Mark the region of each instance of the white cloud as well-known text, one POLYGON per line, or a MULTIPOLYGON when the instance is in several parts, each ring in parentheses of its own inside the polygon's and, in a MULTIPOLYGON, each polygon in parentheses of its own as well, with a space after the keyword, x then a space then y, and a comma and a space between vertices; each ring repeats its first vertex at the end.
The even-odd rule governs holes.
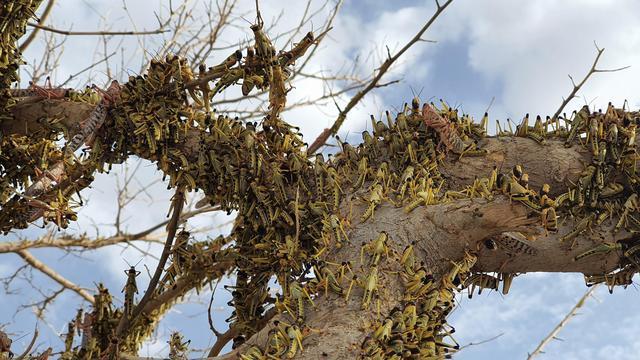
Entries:
MULTIPOLYGON (((606 49, 598 67, 603 69, 619 67, 638 63, 640 56, 636 50, 640 44, 640 24, 635 19, 640 10, 640 3, 631 1, 619 1, 614 5, 606 1, 566 1, 562 2, 544 1, 527 2, 523 1, 483 1, 479 2, 454 3, 448 18, 444 18, 441 26, 446 29, 455 28, 454 33, 461 27, 465 29, 465 36, 469 42, 469 65, 489 78, 500 81, 504 87, 503 95, 498 99, 509 115, 521 115, 526 112, 545 114, 551 113, 559 106, 562 96, 567 96, 572 86, 566 74, 571 74, 577 82, 585 75, 595 57, 594 41, 606 49)), ((626 98, 636 106, 640 103, 640 68, 634 67, 619 73, 596 74, 587 83, 579 94, 589 101, 596 99, 593 105, 597 108, 604 108, 609 100, 620 106, 626 98)), ((578 99, 567 110, 578 107, 584 100, 578 99)))

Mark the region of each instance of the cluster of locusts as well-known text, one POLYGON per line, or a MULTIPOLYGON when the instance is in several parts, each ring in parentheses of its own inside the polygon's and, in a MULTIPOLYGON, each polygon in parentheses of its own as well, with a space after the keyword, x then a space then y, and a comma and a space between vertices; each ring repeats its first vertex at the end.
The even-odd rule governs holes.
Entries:
POLYGON ((7 109, 11 106, 13 102, 10 95, 7 90, 19 79, 18 69, 22 62, 21 55, 17 45, 18 39, 25 33, 28 20, 35 15, 36 10, 42 1, 40 0, 23 0, 21 1, 3 1, 0 5, 0 111, 0 121, 10 120, 12 116, 7 116, 7 109))
POLYGON ((446 323, 446 318, 454 306, 455 291, 459 290, 460 280, 473 282, 474 275, 470 276, 470 272, 477 259, 475 255, 468 253, 458 262, 453 262, 451 268, 437 281, 423 266, 419 266, 414 259, 413 246, 409 245, 403 252, 400 260, 402 267, 401 275, 406 290, 404 298, 400 305, 395 307, 363 342, 362 347, 362 357, 369 359, 439 359, 450 358, 453 353, 460 348, 451 335, 456 331, 446 323), (454 344, 445 341, 448 337, 454 344))
MULTIPOLYGON (((505 174, 496 169, 463 189, 451 189, 438 169, 442 162, 489 153, 482 147, 489 121, 487 113, 478 124, 445 103, 422 105, 417 98, 395 115, 387 112, 384 120, 371 118, 371 131, 362 131, 362 141, 356 146, 341 141, 336 155, 309 154, 298 130, 284 122, 279 115, 286 101, 285 83, 293 65, 317 39, 311 32, 290 50, 277 52, 258 21, 252 28, 256 42, 244 53, 237 50, 213 68, 199 63, 197 73, 185 59, 173 56, 152 61, 146 74, 130 78, 126 84, 112 83, 106 91, 90 88, 80 91, 33 86, 23 90, 8 90, 15 78, 6 75, 4 58, 16 39, 1 39, 0 67, 5 104, 22 99, 84 102, 94 107, 85 120, 73 128, 64 127, 64 119, 46 117, 30 134, 2 134, 0 141, 0 229, 5 232, 24 227, 41 217, 64 229, 74 218, 71 196, 91 184, 94 171, 104 171, 134 155, 153 161, 168 179, 170 188, 205 192, 207 202, 225 211, 238 211, 231 235, 208 242, 192 242, 187 232, 178 233, 166 272, 154 297, 176 288, 177 281, 191 281, 196 289, 224 275, 215 265, 230 261, 236 277, 231 287, 233 313, 227 321, 235 331, 234 348, 261 329, 265 315, 271 308, 292 319, 288 322, 280 319, 270 332, 267 346, 243 349, 242 359, 294 357, 302 348, 302 340, 309 331, 305 326, 305 309, 318 294, 332 292, 350 299, 352 293, 362 294, 361 305, 365 310, 378 300, 378 285, 381 260, 389 262, 389 237, 384 233, 362 245, 363 271, 353 271, 351 263, 334 264, 329 257, 333 250, 349 242, 348 230, 354 215, 342 206, 344 198, 360 198, 367 208, 355 217, 358 222, 371 221, 383 202, 412 212, 419 207, 465 198, 487 198, 503 194, 527 207, 547 232, 556 232, 566 218, 577 218, 575 228, 561 237, 567 242, 596 226, 610 224, 613 230, 640 231, 635 139, 638 119, 632 113, 609 106, 606 112, 591 113, 587 107, 563 119, 537 119, 531 127, 527 115, 514 131, 498 130, 498 136, 528 137, 541 144, 551 139, 563 139, 568 147, 580 144, 593 152, 592 161, 566 192, 552 199, 548 184, 532 190, 525 169, 518 165, 505 174), (239 83, 245 96, 255 89, 268 92, 270 107, 261 123, 242 122, 210 108, 211 99, 226 88, 239 83), (268 285, 274 276, 283 291, 272 296, 268 285), (62 136, 68 140, 62 150, 56 143, 62 136), (84 153, 75 151, 85 144, 84 153)), ((444 277, 437 279, 415 259, 411 245, 398 257, 406 298, 372 329, 372 333, 362 344, 363 356, 373 358, 446 358, 458 348, 444 340, 454 331, 444 321, 453 307, 453 292, 467 287, 497 289, 501 281, 506 294, 514 274, 472 274, 476 257, 468 252, 444 277)), ((99 285, 94 308, 70 323, 63 354, 64 358, 96 358, 136 351, 171 303, 135 318, 124 338, 114 335, 122 317, 132 316, 139 272, 133 267, 127 270, 123 308, 114 307, 109 290, 99 285), (82 343, 74 348, 74 333, 82 334, 82 343)), ((590 256, 618 250, 623 253, 620 271, 587 278, 589 284, 603 282, 610 286, 630 284, 640 257, 640 244, 628 242, 597 244, 593 249, 574 258, 576 262, 590 256)), ((536 247, 517 232, 485 240, 487 248, 499 247, 515 255, 537 256, 536 247)), ((174 359, 184 356, 187 347, 177 333, 170 342, 174 359)), ((12 12, 3 4, 0 21, 6 28, 6 16, 12 12)), ((12 118, 7 105, 0 112, 1 119, 12 118)))
MULTIPOLYGON (((92 359, 116 355, 105 351, 116 343, 113 335, 122 317, 131 317, 136 295, 139 291, 136 278, 141 274, 133 265, 125 271, 126 281, 121 291, 124 296, 124 302, 121 308, 115 306, 109 289, 98 283, 97 292, 94 296, 95 302, 90 312, 79 309, 76 316, 68 325, 68 330, 65 336, 65 347, 61 354, 62 359, 92 359), (78 346, 73 346, 76 335, 81 338, 78 346)), ((220 237, 212 241, 189 243, 189 232, 182 231, 177 236, 175 245, 172 250, 172 261, 161 281, 161 285, 156 291, 158 296, 174 288, 178 277, 191 282, 198 291, 206 284, 223 275, 215 265, 225 257, 224 238, 220 237)), ((158 320, 169 310, 173 303, 165 304, 135 321, 132 325, 132 329, 125 339, 117 341, 117 346, 121 351, 136 352, 143 341, 151 335, 158 320)), ((187 345, 179 333, 174 333, 169 341, 172 359, 186 359, 187 345)))
MULTIPOLYGON (((312 202, 303 194, 296 202, 305 204, 294 214, 306 231, 295 234, 302 240, 311 235, 315 240, 313 253, 285 233, 285 250, 278 243, 266 245, 277 258, 259 258, 258 262, 273 262, 286 254, 288 261, 292 252, 297 250, 303 269, 312 269, 315 277, 306 283, 279 278, 284 294, 273 299, 275 309, 291 314, 292 321, 303 325, 304 309, 316 294, 331 292, 344 296, 348 300, 354 286, 361 288, 363 309, 377 298, 379 271, 378 262, 389 254, 389 240, 385 233, 362 246, 362 253, 373 257, 366 272, 354 274, 349 263, 336 264, 324 257, 325 253, 348 239, 345 227, 353 219, 339 206, 346 195, 360 197, 367 206, 359 218, 362 223, 375 216, 375 209, 385 201, 409 212, 420 206, 445 202, 461 198, 482 197, 489 199, 498 194, 503 194, 527 207, 533 215, 539 217, 541 227, 547 232, 557 232, 559 223, 570 217, 577 218, 575 228, 562 236, 561 241, 566 242, 591 229, 590 219, 595 218, 594 227, 609 219, 614 232, 623 227, 634 232, 634 224, 627 220, 637 209, 624 204, 635 197, 632 178, 635 155, 633 137, 627 128, 636 121, 630 113, 610 107, 607 115, 600 113, 589 113, 586 108, 575 114, 574 119, 565 119, 565 123, 580 126, 581 117, 592 123, 599 121, 609 128, 619 126, 626 135, 610 140, 604 135, 594 140, 584 135, 585 129, 566 132, 557 122, 552 124, 554 130, 545 132, 541 119, 531 128, 527 123, 527 116, 512 135, 502 131, 500 136, 524 136, 543 144, 548 139, 565 139, 567 147, 572 145, 573 133, 588 146, 595 141, 618 156, 607 157, 601 154, 580 176, 578 181, 565 192, 552 199, 550 186, 544 183, 538 191, 529 187, 528 175, 519 164, 508 173, 502 173, 495 169, 485 178, 477 179, 462 190, 449 190, 438 170, 439 163, 447 156, 480 156, 487 153, 479 146, 486 135, 487 114, 478 125, 467 115, 460 116, 444 102, 438 110, 432 103, 421 106, 417 99, 393 118, 388 112, 386 123, 372 118, 373 132, 363 131, 361 143, 355 147, 345 142, 340 144, 340 152, 326 160, 322 154, 316 154, 313 166, 313 179, 299 179, 296 189, 316 189, 312 202), (315 213, 317 219, 322 219, 321 228, 309 226, 309 211, 315 213), (624 176, 625 186, 613 180, 618 174, 624 176), (605 217, 599 207, 610 209, 605 217)), ((376 329, 363 345, 364 354, 373 358, 424 356, 436 358, 446 357, 455 350, 455 345, 449 345, 441 340, 450 334, 444 323, 450 292, 470 287, 470 296, 476 288, 497 290, 503 284, 502 293, 507 293, 515 274, 501 273, 498 277, 480 273, 468 275, 468 270, 455 270, 449 282, 435 282, 425 268, 414 269, 410 248, 398 260, 406 267, 404 275, 407 294, 418 291, 420 296, 407 302, 408 309, 396 309, 376 329), (413 302, 418 309, 430 293, 433 302, 444 301, 438 306, 431 303, 421 312, 440 311, 443 316, 433 316, 433 322, 426 325, 429 330, 423 339, 409 329, 393 336, 394 330, 406 326, 406 319, 400 322, 400 314, 413 313, 413 302)), ((576 256, 575 261, 618 249, 622 250, 622 270, 613 274, 587 277, 588 283, 605 282, 610 286, 629 285, 636 267, 639 246, 634 240, 615 244, 600 244, 583 254, 576 256)), ((294 354, 298 347, 299 329, 292 325, 282 325, 282 331, 272 331, 268 348, 262 350, 254 346, 244 355, 244 359, 260 359, 294 354)), ((519 233, 507 233, 485 240, 484 245, 491 249, 499 247, 513 255, 537 256, 536 246, 519 233)), ((234 293, 245 297, 250 277, 247 272, 243 272, 234 293)), ((264 287, 256 297, 269 304, 267 292, 264 287)), ((261 250, 263 245, 252 243, 261 250)))
MULTIPOLYGON (((0 6, 0 59, 0 122, 8 122, 13 120, 10 110, 16 103, 9 90, 12 84, 19 80, 18 68, 23 63, 17 44, 18 39, 25 33, 28 19, 33 17, 37 8, 41 1, 4 1, 0 6)), ((12 188, 23 185, 26 179, 34 175, 33 169, 38 165, 47 164, 61 157, 54 143, 46 139, 32 140, 26 137, 19 137, 13 138, 5 134, 0 134, 1 151, 0 156, 0 204, 4 206, 11 193, 12 188), (48 154, 52 159, 49 159, 45 156, 40 160, 42 152, 48 154)))

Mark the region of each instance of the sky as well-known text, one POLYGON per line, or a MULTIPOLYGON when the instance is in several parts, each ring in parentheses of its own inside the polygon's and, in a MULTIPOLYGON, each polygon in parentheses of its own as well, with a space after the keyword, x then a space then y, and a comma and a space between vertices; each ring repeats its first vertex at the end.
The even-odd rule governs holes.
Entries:
MULTIPOLYGON (((478 119, 488 107, 491 119, 521 119, 525 113, 551 115, 571 89, 569 74, 579 81, 590 67, 597 52, 593 42, 606 49, 598 66, 603 69, 632 65, 622 72, 595 74, 569 105, 567 111, 589 104, 593 109, 604 108, 610 100, 619 107, 626 100, 632 109, 640 108, 640 24, 640 2, 630 0, 504 1, 482 0, 454 0, 424 37, 435 42, 422 42, 410 49, 384 80, 401 80, 396 84, 373 91, 349 116, 340 134, 352 142, 367 125, 370 113, 379 116, 386 109, 397 109, 418 93, 423 100, 442 98, 478 119)), ((477 343, 503 333, 495 340, 463 349, 455 359, 517 359, 526 357, 587 290, 580 274, 535 274, 518 275, 508 296, 490 292, 468 299, 465 295, 450 318, 459 344, 477 343)), ((356 74, 366 78, 385 55, 387 45, 392 52, 402 47, 434 12, 434 1, 347 0, 337 15, 332 29, 305 71, 332 75, 336 68, 354 66, 356 74)), ((639 293, 635 286, 609 293, 601 287, 560 334, 562 341, 552 341, 538 359, 635 359, 640 351, 638 301, 639 293)), ((92 189, 82 193, 87 202, 69 231, 106 235, 113 233, 116 189, 137 168, 129 189, 133 193, 145 187, 146 191, 123 214, 125 228, 133 233, 164 220, 171 194, 160 180, 154 165, 133 159, 124 166, 116 165, 111 173, 98 175, 92 189)), ((128 15, 121 0, 61 0, 56 3, 47 25, 62 29, 88 30, 108 28, 112 30, 151 29, 158 27, 153 12, 166 14, 168 1, 127 1, 128 15)), ((117 246, 83 254, 34 249, 33 254, 66 277, 84 287, 93 288, 93 282, 103 281, 120 302, 126 262, 154 268, 156 260, 136 250, 117 246)), ((180 329, 198 350, 191 355, 198 358, 212 343, 213 336, 208 330, 206 304, 211 290, 205 290, 171 311, 160 325, 153 339, 146 344, 140 355, 166 356, 169 332, 180 329)), ((14 342, 19 350, 28 342, 36 320, 28 307, 14 316, 13 308, 42 298, 42 294, 31 290, 23 279, 9 289, 0 289, 0 322, 6 330, 24 338, 14 342)), ((88 37, 70 37, 63 43, 59 69, 51 74, 54 85, 99 59, 95 51, 104 51, 102 40, 88 37)), ((42 351, 50 344, 63 345, 59 335, 66 332, 66 325, 82 302, 73 293, 65 292, 49 308, 45 320, 39 323, 41 335, 37 344, 42 351)), ((118 52, 111 60, 112 68, 136 75, 142 55, 141 45, 152 54, 166 34, 139 38, 112 38, 106 43, 107 53, 118 52)), ((300 108, 286 113, 284 119, 301 128, 307 142, 332 123, 338 111, 332 102, 321 106, 300 108)), ((303 1, 261 1, 261 11, 268 24, 283 11, 284 15, 270 35, 295 27, 304 9, 303 1)), ((189 228, 212 227, 207 234, 212 237, 229 232, 232 215, 208 214, 189 220, 189 228)), ((322 94, 326 84, 313 78, 296 82, 290 94, 292 100, 311 98, 322 94)), ((224 328, 229 311, 224 306, 230 295, 218 286, 213 315, 218 331, 224 328)), ((233 45, 249 38, 247 26, 224 30, 220 44, 233 45)), ((23 264, 19 256, 0 253, 0 277, 6 277, 23 264)), ((100 67, 79 76, 70 86, 82 86, 87 80, 104 85, 105 71, 100 67)), ((315 0, 310 7, 320 10, 309 27, 317 31, 331 10, 315 0)), ((42 33, 24 55, 28 62, 41 60, 43 48, 42 33)), ((39 236, 44 232, 35 227, 0 238, 0 242, 39 236)), ((59 287, 34 270, 29 279, 50 293, 59 287)), ((252 21, 253 0, 241 0, 237 11, 252 21)), ((212 54, 210 60, 213 64, 229 55, 223 51, 212 54)), ((149 278, 143 270, 138 287, 144 288, 149 278)), ((159 246, 139 245, 157 256, 159 246)), ((339 106, 347 103, 348 95, 338 99, 339 106)), ((25 71, 22 82, 29 81, 25 71)))

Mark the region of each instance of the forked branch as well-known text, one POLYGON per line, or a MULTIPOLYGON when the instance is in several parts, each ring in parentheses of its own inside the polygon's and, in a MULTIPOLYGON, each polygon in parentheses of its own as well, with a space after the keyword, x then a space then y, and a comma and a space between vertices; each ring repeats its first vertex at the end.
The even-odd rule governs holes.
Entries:
POLYGON ((324 130, 314 141, 309 147, 307 153, 310 155, 316 152, 319 148, 323 146, 329 137, 336 134, 344 122, 349 112, 363 99, 366 94, 375 88, 380 87, 378 83, 396 61, 410 48, 416 43, 425 40, 421 37, 426 31, 453 0, 447 0, 443 5, 436 1, 437 8, 436 11, 432 16, 411 40, 393 56, 390 55, 383 63, 378 70, 377 74, 373 77, 366 87, 361 90, 352 98, 344 109, 341 109, 337 118, 331 127, 324 130))
POLYGON ((77 285, 67 279, 33 256, 29 251, 25 250, 20 250, 15 252, 26 261, 29 265, 38 270, 52 279, 64 287, 75 292, 92 304, 95 304, 95 300, 93 296, 77 285))
POLYGON ((597 51, 597 55, 589 71, 580 83, 576 84, 573 79, 572 75, 568 75, 572 83, 573 87, 571 92, 568 97, 564 99, 562 103, 558 109, 551 118, 553 122, 556 121, 552 119, 557 119, 562 112, 566 106, 576 95, 579 90, 594 73, 609 72, 615 72, 623 70, 628 68, 631 66, 626 66, 618 68, 612 69, 600 69, 596 68, 599 60, 605 49, 603 48, 599 48, 595 42, 594 43, 597 51))

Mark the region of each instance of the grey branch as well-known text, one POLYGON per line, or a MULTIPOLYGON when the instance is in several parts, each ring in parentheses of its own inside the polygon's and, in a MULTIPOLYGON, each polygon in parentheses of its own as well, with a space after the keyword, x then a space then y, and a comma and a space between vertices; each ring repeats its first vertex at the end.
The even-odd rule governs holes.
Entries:
POLYGON ((549 342, 557 338, 558 333, 560 332, 562 328, 566 326, 571 319, 577 315, 577 311, 584 305, 586 301, 592 294, 598 286, 597 284, 587 290, 583 296, 579 300, 576 304, 569 312, 554 328, 539 344, 533 352, 528 356, 527 360, 531 360, 538 355, 544 353, 543 349, 549 342))
POLYGON ((75 292, 92 304, 94 304, 95 300, 93 296, 77 285, 62 276, 45 264, 33 256, 29 251, 25 250, 20 250, 15 252, 27 262, 27 263, 64 287, 75 292))

